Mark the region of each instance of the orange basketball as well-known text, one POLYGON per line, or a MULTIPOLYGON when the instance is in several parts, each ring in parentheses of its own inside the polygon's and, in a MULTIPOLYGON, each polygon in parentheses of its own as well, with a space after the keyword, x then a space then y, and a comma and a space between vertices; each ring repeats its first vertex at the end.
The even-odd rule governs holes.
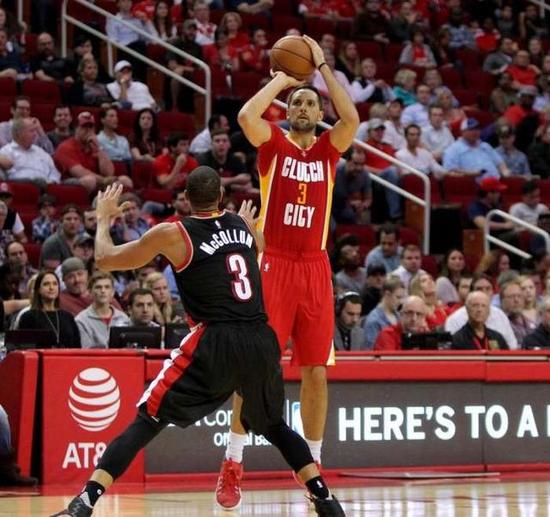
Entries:
POLYGON ((314 72, 315 68, 310 47, 300 36, 285 36, 277 41, 272 48, 270 56, 271 68, 275 71, 281 71, 299 80, 305 80, 314 72))

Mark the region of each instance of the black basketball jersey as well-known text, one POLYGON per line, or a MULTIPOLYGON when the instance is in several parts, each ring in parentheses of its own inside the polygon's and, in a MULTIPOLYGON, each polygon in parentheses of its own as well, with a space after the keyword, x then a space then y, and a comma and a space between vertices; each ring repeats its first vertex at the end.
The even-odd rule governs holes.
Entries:
POLYGON ((177 285, 186 311, 194 322, 245 321, 253 321, 266 320, 263 304, 260 275, 257 259, 257 249, 253 234, 246 223, 240 216, 228 212, 224 212, 219 215, 208 217, 187 217, 182 222, 184 237, 186 232, 189 239, 188 245, 192 246, 192 252, 189 263, 178 271, 174 270, 177 285))

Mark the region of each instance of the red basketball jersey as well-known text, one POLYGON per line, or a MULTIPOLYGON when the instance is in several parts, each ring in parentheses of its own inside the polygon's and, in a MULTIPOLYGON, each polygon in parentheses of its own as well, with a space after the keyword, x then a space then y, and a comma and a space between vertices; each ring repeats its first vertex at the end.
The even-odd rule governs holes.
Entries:
POLYGON ((289 140, 278 126, 271 124, 271 139, 258 147, 258 168, 260 177, 261 199, 261 223, 267 246, 293 252, 308 252, 324 250, 329 229, 336 164, 340 157, 338 150, 331 144, 328 131, 324 132, 309 149, 304 150, 289 140))

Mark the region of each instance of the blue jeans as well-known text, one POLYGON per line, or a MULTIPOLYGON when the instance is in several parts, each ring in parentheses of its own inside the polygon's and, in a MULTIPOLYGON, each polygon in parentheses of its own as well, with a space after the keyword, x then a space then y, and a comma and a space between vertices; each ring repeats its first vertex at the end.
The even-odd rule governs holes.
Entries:
MULTIPOLYGON (((390 218, 395 219, 402 217, 401 196, 396 192, 390 189, 386 189, 385 195, 390 218)), ((391 166, 379 172, 379 176, 394 185, 399 186, 399 173, 396 167, 391 166)))
POLYGON ((4 455, 11 452, 11 434, 8 416, 3 407, 0 404, 0 455, 4 455))

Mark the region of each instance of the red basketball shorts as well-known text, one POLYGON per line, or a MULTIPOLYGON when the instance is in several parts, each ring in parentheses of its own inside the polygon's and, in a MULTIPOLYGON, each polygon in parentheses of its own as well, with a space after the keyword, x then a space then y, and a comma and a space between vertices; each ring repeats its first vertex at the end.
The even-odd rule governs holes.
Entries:
POLYGON ((264 301, 269 323, 275 331, 282 351, 284 351, 290 337, 292 341, 292 363, 301 366, 313 366, 334 364, 333 338, 334 326, 334 309, 332 279, 332 274, 327 254, 323 251, 311 253, 293 253, 276 250, 269 248, 264 252, 261 262, 261 270, 264 301))

